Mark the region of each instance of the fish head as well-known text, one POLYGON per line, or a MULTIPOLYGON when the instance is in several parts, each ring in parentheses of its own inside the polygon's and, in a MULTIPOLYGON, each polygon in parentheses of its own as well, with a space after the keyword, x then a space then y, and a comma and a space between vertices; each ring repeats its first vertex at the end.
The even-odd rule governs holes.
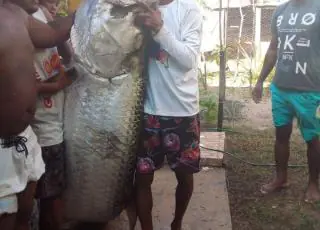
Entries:
MULTIPOLYGON (((143 33, 141 29, 135 25, 135 16, 141 7, 137 4, 137 0, 85 0, 77 11, 74 25, 71 31, 71 42, 74 51, 76 63, 89 72, 103 78, 110 78, 125 73, 122 71, 129 71, 124 68, 123 64, 127 57, 136 52, 141 50, 143 41, 143 33)), ((151 2, 155 0, 149 0, 151 2)))

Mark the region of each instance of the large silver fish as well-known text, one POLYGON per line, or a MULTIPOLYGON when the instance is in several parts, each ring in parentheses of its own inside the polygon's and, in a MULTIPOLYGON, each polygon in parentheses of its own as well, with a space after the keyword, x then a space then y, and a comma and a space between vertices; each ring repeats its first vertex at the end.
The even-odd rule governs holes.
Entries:
POLYGON ((67 150, 68 185, 65 195, 67 217, 73 220, 93 222, 106 222, 118 216, 125 207, 127 200, 131 197, 136 156, 137 140, 140 124, 140 116, 143 99, 143 81, 140 55, 143 39, 143 33, 134 25, 135 11, 140 9, 136 4, 136 0, 87 0, 82 3, 76 14, 75 21, 71 34, 71 41, 75 54, 76 67, 79 74, 78 79, 66 90, 65 111, 65 121, 64 125, 67 150))

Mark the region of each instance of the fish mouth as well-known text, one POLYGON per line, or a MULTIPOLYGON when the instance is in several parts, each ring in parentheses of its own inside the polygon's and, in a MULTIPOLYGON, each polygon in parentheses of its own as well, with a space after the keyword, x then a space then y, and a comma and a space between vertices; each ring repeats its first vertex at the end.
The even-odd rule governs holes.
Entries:
POLYGON ((135 5, 125 6, 125 7, 117 5, 115 5, 111 8, 110 15, 114 18, 123 18, 129 14, 129 13, 133 11, 133 9, 137 6, 135 5))

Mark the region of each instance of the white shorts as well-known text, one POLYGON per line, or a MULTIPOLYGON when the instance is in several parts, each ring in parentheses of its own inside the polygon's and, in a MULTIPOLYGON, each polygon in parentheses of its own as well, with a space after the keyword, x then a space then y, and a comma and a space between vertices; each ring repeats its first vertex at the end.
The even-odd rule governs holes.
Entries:
MULTIPOLYGON (((43 161, 41 152, 41 148, 37 141, 37 138, 30 126, 17 136, 25 138, 24 146, 22 144, 13 146, 8 148, 3 146, 4 140, 0 139, 0 215, 4 213, 12 213, 13 205, 15 198, 15 194, 22 192, 26 187, 29 182, 34 181, 38 181, 45 171, 45 165, 43 161), (24 147, 27 149, 27 151, 23 151, 24 147)), ((17 208, 17 204, 15 207, 17 208)))

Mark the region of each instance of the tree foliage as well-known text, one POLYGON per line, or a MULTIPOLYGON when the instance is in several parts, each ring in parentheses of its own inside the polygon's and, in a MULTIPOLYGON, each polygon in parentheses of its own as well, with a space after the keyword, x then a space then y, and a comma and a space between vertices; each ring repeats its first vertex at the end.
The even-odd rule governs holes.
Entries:
POLYGON ((68 2, 70 1, 66 0, 59 0, 59 6, 58 15, 60 16, 64 16, 68 15, 68 2))

